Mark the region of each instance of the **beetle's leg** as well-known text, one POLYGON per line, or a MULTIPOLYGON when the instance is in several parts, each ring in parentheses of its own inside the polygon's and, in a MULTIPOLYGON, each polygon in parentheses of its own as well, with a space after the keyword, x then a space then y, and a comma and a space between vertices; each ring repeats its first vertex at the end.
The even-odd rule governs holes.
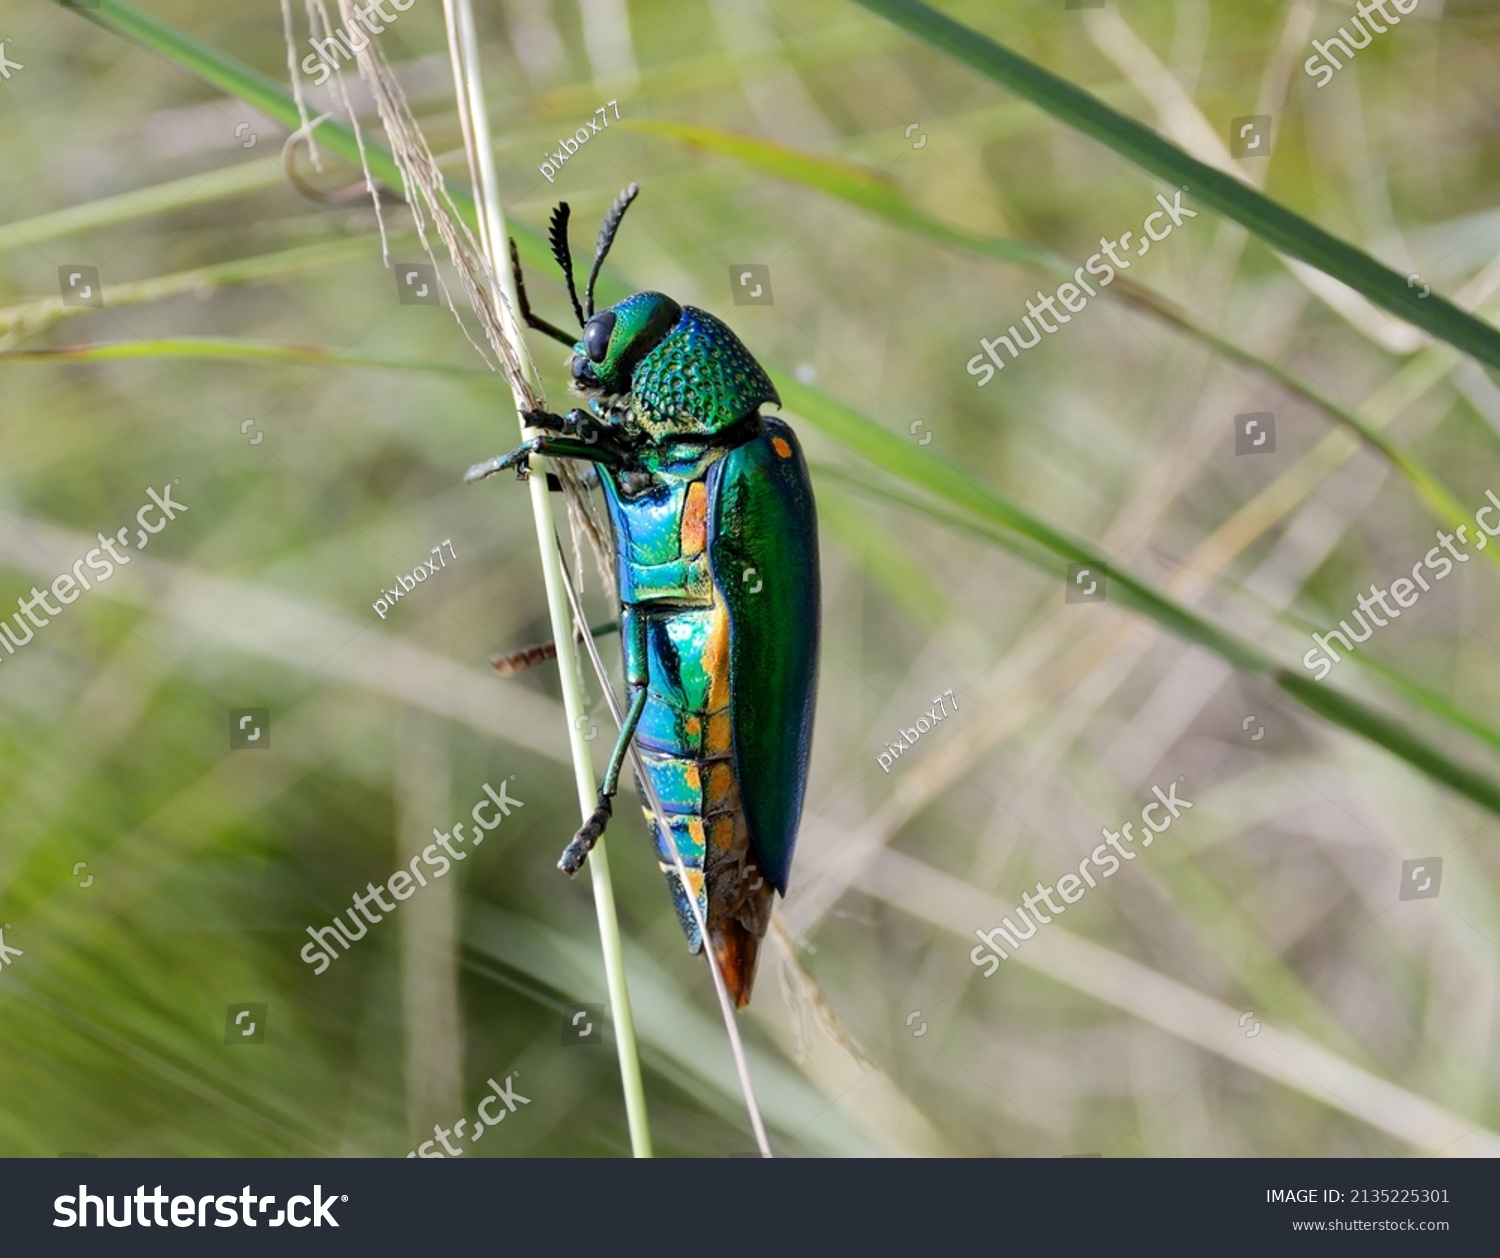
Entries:
POLYGON ((588 411, 580 408, 574 408, 561 418, 561 431, 563 435, 577 438, 586 444, 593 445, 606 442, 618 447, 621 435, 619 430, 588 411))
MULTIPOLYGON (((555 658, 556 652, 556 643, 551 641, 524 648, 518 651, 496 655, 490 659, 491 666, 503 676, 512 676, 555 658)), ((618 631, 619 627, 617 622, 611 621, 590 627, 589 633, 595 638, 618 631)))
POLYGON ((616 792, 623 764, 647 699, 647 686, 639 684, 622 724, 598 797, 598 805, 565 849, 558 863, 559 869, 572 876, 580 870, 589 853, 602 835, 612 815, 612 798, 616 792))
POLYGON ((575 459, 617 467, 623 465, 626 455, 609 433, 591 429, 587 437, 548 432, 528 439, 506 455, 496 457, 471 467, 465 475, 465 482, 477 481, 513 466, 522 480, 529 472, 529 460, 534 455, 549 457, 575 459))

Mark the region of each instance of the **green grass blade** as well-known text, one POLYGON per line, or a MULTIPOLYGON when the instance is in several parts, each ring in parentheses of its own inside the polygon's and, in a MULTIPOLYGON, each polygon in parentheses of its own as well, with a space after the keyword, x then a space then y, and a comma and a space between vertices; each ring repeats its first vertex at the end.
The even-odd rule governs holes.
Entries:
POLYGON ((858 4, 962 62, 1168 183, 1189 189, 1194 200, 1243 225, 1272 248, 1310 264, 1351 287, 1387 311, 1493 367, 1500 368, 1500 330, 1462 310, 1434 292, 1422 299, 1401 275, 1237 179, 1194 158, 1148 128, 1113 109, 1089 93, 983 35, 916 0, 854 0, 858 4))
MULTIPOLYGON (((1010 553, 1050 573, 1056 570, 1056 562, 1049 552, 1019 534, 990 525, 977 517, 947 507, 929 497, 895 485, 882 478, 859 477, 835 465, 824 463, 814 465, 815 478, 835 480, 856 493, 868 494, 916 512, 949 527, 994 541, 1010 553)), ((1356 653, 1344 658, 1357 671, 1364 671, 1386 683, 1418 709, 1478 739, 1500 752, 1500 730, 1453 703, 1446 697, 1365 653, 1356 653)), ((1317 630, 1317 625, 1281 612, 1283 620, 1294 624, 1303 634, 1317 630)))
POLYGON ((173 212, 284 185, 287 179, 278 159, 265 159, 235 164, 214 171, 192 175, 0 225, 0 254, 22 246, 34 246, 79 232, 173 212))
POLYGON ((244 362, 248 363, 277 362, 315 366, 344 365, 424 372, 503 384, 496 374, 485 369, 449 364, 427 359, 407 359, 363 352, 338 350, 328 346, 220 338, 178 337, 86 344, 0 353, 0 361, 73 362, 111 362, 169 358, 244 362))
MULTIPOLYGON (((795 149, 768 140, 703 125, 651 119, 622 121, 621 126, 644 134, 659 135, 835 197, 894 224, 941 243, 989 258, 1028 265, 1065 280, 1074 276, 1074 264, 1052 251, 1020 241, 963 231, 933 219, 912 205, 888 176, 862 164, 795 149)), ((1206 328, 1174 302, 1122 275, 1104 293, 1146 312, 1225 357, 1257 372, 1307 401, 1350 430, 1389 461, 1394 470, 1409 483, 1435 520, 1452 529, 1470 520, 1452 492, 1420 460, 1364 417, 1298 375, 1206 328)), ((1491 562, 1500 568, 1500 550, 1487 553, 1491 562)))
POLYGON ((863 164, 795 149, 761 138, 712 127, 657 119, 624 119, 615 125, 643 134, 659 136, 736 161, 769 174, 819 190, 928 237, 996 259, 1031 265, 1071 278, 1074 267, 1050 251, 1020 241, 968 232, 937 221, 912 206, 889 176, 863 164))
MULTIPOLYGON (((144 279, 105 285, 102 292, 109 308, 145 303, 193 293, 200 293, 216 287, 281 280, 379 256, 375 244, 358 236, 229 261, 144 279)), ((0 349, 5 349, 61 320, 84 313, 90 308, 64 305, 60 295, 34 299, 12 306, 0 307, 0 349)))
MULTIPOLYGON (((1266 677, 1304 707, 1327 720, 1382 747, 1500 817, 1500 782, 1458 761, 1404 725, 1360 701, 1284 667, 1258 646, 1211 622, 1128 571, 1113 565, 1087 542, 1077 538, 940 457, 918 447, 820 391, 778 373, 775 383, 788 408, 840 443, 896 477, 922 489, 990 527, 991 536, 1043 570, 1058 574, 1059 563, 1086 563, 1107 568, 1112 596, 1174 633, 1209 650, 1243 671, 1266 677), (1049 563, 1036 548, 1053 556, 1049 563)), ((1433 717, 1444 717, 1444 711, 1427 708, 1433 717)), ((1426 708, 1417 691, 1408 696, 1426 708)))

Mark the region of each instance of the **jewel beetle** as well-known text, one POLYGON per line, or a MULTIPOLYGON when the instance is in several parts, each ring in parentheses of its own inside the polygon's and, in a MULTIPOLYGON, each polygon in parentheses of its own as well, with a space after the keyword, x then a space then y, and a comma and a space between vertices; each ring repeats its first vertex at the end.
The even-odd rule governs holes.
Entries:
MULTIPOLYGON (((700 952, 703 920, 715 962, 736 1005, 746 1006, 777 891, 784 897, 805 794, 818 672, 820 583, 815 504, 806 463, 793 429, 760 408, 781 403, 771 379, 728 326, 709 313, 648 290, 595 312, 594 283, 637 188, 633 183, 612 205, 601 227, 582 302, 574 279, 565 202, 554 211, 549 238, 582 332, 578 339, 530 311, 513 241, 510 246, 521 313, 528 326, 570 346, 571 388, 586 404, 563 415, 538 410, 525 414, 528 438, 512 452, 469 469, 470 482, 512 467, 524 479, 531 455, 584 461, 596 469, 612 531, 626 693, 625 716, 591 815, 566 847, 558 867, 574 875, 608 825, 625 758, 634 742, 664 817, 644 810, 690 951, 700 952), (686 875, 685 886, 663 827, 669 830, 686 875)), ((542 647, 507 657, 525 667, 552 653, 542 647)))

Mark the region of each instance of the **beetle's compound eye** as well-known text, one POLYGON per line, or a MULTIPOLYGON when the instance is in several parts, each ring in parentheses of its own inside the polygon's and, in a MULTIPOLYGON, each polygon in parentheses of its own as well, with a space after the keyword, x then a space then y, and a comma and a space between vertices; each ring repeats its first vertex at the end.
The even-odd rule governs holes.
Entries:
POLYGON ((616 314, 607 310, 591 319, 585 328, 583 340, 587 356, 594 363, 600 363, 604 360, 616 321, 616 314))

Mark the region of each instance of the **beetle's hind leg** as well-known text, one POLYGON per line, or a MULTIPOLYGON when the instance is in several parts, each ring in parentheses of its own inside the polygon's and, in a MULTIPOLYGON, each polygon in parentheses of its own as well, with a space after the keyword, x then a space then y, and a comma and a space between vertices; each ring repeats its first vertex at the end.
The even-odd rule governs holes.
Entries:
POLYGON ((624 761, 647 699, 647 687, 643 683, 636 691, 621 726, 599 794, 597 806, 565 849, 557 867, 572 877, 581 869, 590 851, 602 836, 612 815, 612 799, 616 792, 624 761))
MULTIPOLYGON (((489 661, 492 667, 502 676, 510 677, 556 658, 556 644, 552 640, 511 652, 494 655, 489 661)), ((618 622, 610 621, 590 627, 589 634, 595 638, 619 631, 618 622)))

